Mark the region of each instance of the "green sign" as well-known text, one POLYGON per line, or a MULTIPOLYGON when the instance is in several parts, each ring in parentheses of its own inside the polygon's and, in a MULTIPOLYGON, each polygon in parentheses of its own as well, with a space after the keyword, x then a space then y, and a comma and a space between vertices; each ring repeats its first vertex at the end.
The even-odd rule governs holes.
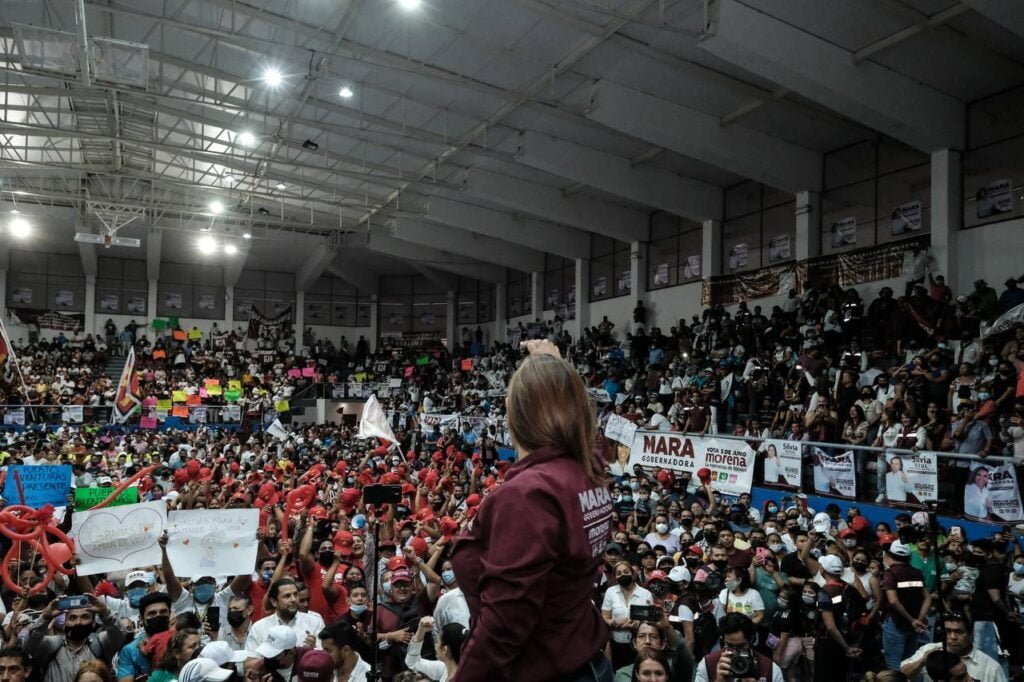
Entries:
MULTIPOLYGON (((114 487, 77 487, 75 491, 74 507, 77 512, 87 510, 104 501, 113 491, 114 487)), ((139 503, 139 492, 137 486, 131 486, 122 491, 109 506, 118 506, 139 503)))
POLYGON ((416 362, 416 366, 423 366, 428 365, 430 360, 427 355, 417 357, 416 362))

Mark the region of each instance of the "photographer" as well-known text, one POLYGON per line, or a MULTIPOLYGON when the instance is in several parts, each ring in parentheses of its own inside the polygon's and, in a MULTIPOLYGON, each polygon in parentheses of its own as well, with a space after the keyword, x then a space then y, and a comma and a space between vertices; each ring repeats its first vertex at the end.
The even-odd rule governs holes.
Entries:
POLYGON ((714 682, 718 680, 734 680, 738 682, 783 682, 782 669, 769 658, 753 650, 756 627, 748 616, 737 613, 729 613, 719 621, 719 629, 721 636, 721 650, 705 656, 697 667, 695 682, 714 682))

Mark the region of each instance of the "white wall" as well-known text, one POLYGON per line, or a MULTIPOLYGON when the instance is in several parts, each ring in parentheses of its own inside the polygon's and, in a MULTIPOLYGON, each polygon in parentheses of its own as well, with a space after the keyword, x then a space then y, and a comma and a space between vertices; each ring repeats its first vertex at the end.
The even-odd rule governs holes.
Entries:
POLYGON ((1003 284, 1008 277, 1018 278, 1024 273, 1024 219, 1019 219, 960 231, 957 234, 957 270, 955 294, 969 294, 973 289, 973 282, 978 279, 984 279, 998 292, 1002 292, 1004 288, 1003 284))

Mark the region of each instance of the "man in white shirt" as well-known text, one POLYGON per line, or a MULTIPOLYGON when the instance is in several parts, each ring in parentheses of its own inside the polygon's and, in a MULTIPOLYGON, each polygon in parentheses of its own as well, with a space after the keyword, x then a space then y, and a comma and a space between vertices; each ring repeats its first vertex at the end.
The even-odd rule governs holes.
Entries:
POLYGON ((318 613, 312 612, 304 613, 299 611, 298 589, 295 581, 290 578, 282 578, 272 583, 267 595, 270 603, 275 612, 255 622, 250 629, 246 644, 246 648, 252 655, 266 639, 272 627, 283 625, 289 627, 296 635, 299 646, 313 648, 321 631, 324 627, 324 621, 318 613))
MULTIPOLYGON (((969 618, 962 614, 950 613, 943 620, 946 637, 946 650, 950 653, 958 656, 965 665, 967 674, 973 679, 979 682, 1006 682, 1007 676, 999 663, 975 647, 973 641, 973 628, 969 618)), ((930 643, 921 647, 909 658, 901 662, 899 670, 912 679, 919 674, 924 682, 931 682, 931 678, 925 669, 927 657, 934 652, 943 650, 943 643, 930 643)))

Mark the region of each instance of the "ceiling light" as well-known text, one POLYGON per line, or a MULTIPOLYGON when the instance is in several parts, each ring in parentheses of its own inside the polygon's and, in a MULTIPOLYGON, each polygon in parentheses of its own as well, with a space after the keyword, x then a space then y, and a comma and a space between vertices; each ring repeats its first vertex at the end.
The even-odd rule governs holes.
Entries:
POLYGON ((413 10, 419 7, 420 3, 420 0, 398 0, 398 4, 405 10, 413 10))
POLYGON ((275 187, 276 187, 277 190, 282 190, 286 189, 286 185, 283 183, 277 183, 275 187))
POLYGON ((224 180, 229 183, 234 184, 238 182, 238 178, 237 178, 232 174, 228 174, 224 176, 224 180))
POLYGON ((340 90, 339 94, 342 98, 346 98, 346 99, 350 98, 354 96, 354 92, 349 86, 345 86, 340 90))
POLYGON ((263 75, 263 79, 266 84, 272 88, 277 87, 283 82, 283 75, 275 68, 271 67, 266 69, 263 75))
POLYGON ((252 237, 251 233, 249 232, 244 232, 242 236, 244 240, 245 239, 251 239, 252 237))
POLYGON ((225 244, 224 249, 224 253, 228 255, 233 255, 238 252, 238 248, 234 244, 225 244))
POLYGON ((224 209, 223 204, 219 201, 214 200, 209 205, 209 211, 214 214, 219 214, 223 213, 224 209))
POLYGON ((31 233, 32 229, 30 224, 24 218, 16 217, 9 222, 9 230, 12 236, 16 238, 21 239, 28 237, 31 233))
POLYGON ((27 195, 27 192, 19 190, 16 190, 12 192, 14 195, 27 195))
POLYGON ((236 140, 240 145, 250 147, 255 146, 256 142, 256 136, 251 132, 247 131, 243 131, 236 136, 236 140))
POLYGON ((211 236, 203 236, 197 241, 197 245, 200 251, 205 254, 212 254, 216 249, 216 242, 211 236))

